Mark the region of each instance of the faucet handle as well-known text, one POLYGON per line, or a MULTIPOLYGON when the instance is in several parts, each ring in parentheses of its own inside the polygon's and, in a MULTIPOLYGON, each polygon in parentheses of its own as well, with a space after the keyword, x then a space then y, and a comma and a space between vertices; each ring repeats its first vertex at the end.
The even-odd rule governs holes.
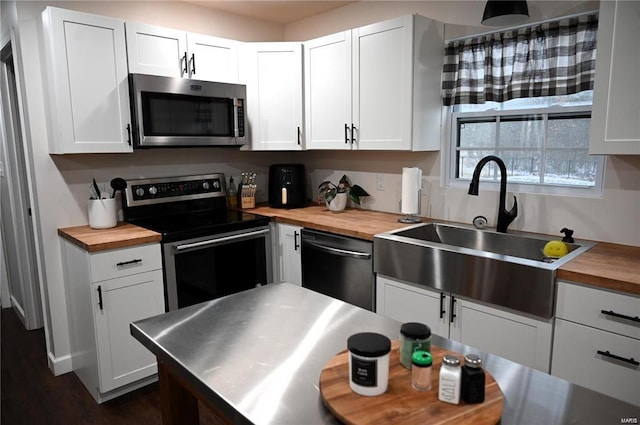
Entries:
POLYGON ((517 216, 518 210, 517 206, 518 207, 516 196, 514 194, 513 198, 514 200, 514 204, 511 210, 508 211, 507 214, 511 219, 512 222, 517 216))

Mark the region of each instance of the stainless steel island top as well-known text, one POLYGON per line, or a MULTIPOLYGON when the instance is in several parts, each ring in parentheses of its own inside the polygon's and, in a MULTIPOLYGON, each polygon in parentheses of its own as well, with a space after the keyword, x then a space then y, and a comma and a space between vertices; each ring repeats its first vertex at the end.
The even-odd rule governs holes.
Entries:
MULTIPOLYGON (((130 324, 131 333, 200 398, 213 406, 233 423, 272 424, 333 424, 338 422, 323 405, 318 387, 320 374, 326 362, 339 352, 346 349, 347 338, 356 332, 373 331, 397 340, 401 323, 309 290, 286 283, 268 285, 130 324)), ((486 368, 498 383, 504 395, 504 406, 501 424, 619 424, 627 418, 640 418, 640 407, 617 400, 510 361, 434 335, 431 343, 464 354, 472 352, 480 355, 486 368)))

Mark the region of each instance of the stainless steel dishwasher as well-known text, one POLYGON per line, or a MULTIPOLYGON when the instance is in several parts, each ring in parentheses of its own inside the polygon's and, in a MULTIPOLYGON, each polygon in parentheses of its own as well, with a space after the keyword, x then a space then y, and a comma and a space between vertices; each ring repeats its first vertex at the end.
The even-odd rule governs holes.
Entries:
POLYGON ((374 312, 375 300, 375 285, 372 262, 372 254, 373 246, 372 242, 308 229, 303 229, 301 233, 302 281, 302 286, 318 292, 344 301, 374 312))

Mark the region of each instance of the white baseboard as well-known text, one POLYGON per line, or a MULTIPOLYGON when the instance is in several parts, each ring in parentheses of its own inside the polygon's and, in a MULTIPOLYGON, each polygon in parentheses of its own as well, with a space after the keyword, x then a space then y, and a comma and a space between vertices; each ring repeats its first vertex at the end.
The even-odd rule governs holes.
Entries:
POLYGON ((50 351, 48 354, 48 364, 49 368, 54 374, 56 376, 71 372, 73 370, 71 356, 70 354, 68 355, 56 358, 50 351))

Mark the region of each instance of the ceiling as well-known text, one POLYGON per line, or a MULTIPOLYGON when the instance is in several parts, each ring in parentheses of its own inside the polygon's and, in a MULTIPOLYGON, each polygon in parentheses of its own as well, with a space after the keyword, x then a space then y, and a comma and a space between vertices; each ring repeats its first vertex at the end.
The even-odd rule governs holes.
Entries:
POLYGON ((279 1, 261 0, 244 1, 232 0, 181 0, 186 2, 204 7, 220 10, 231 13, 281 24, 286 24, 304 19, 314 15, 320 14, 356 2, 354 1, 344 1, 284 0, 279 1))

